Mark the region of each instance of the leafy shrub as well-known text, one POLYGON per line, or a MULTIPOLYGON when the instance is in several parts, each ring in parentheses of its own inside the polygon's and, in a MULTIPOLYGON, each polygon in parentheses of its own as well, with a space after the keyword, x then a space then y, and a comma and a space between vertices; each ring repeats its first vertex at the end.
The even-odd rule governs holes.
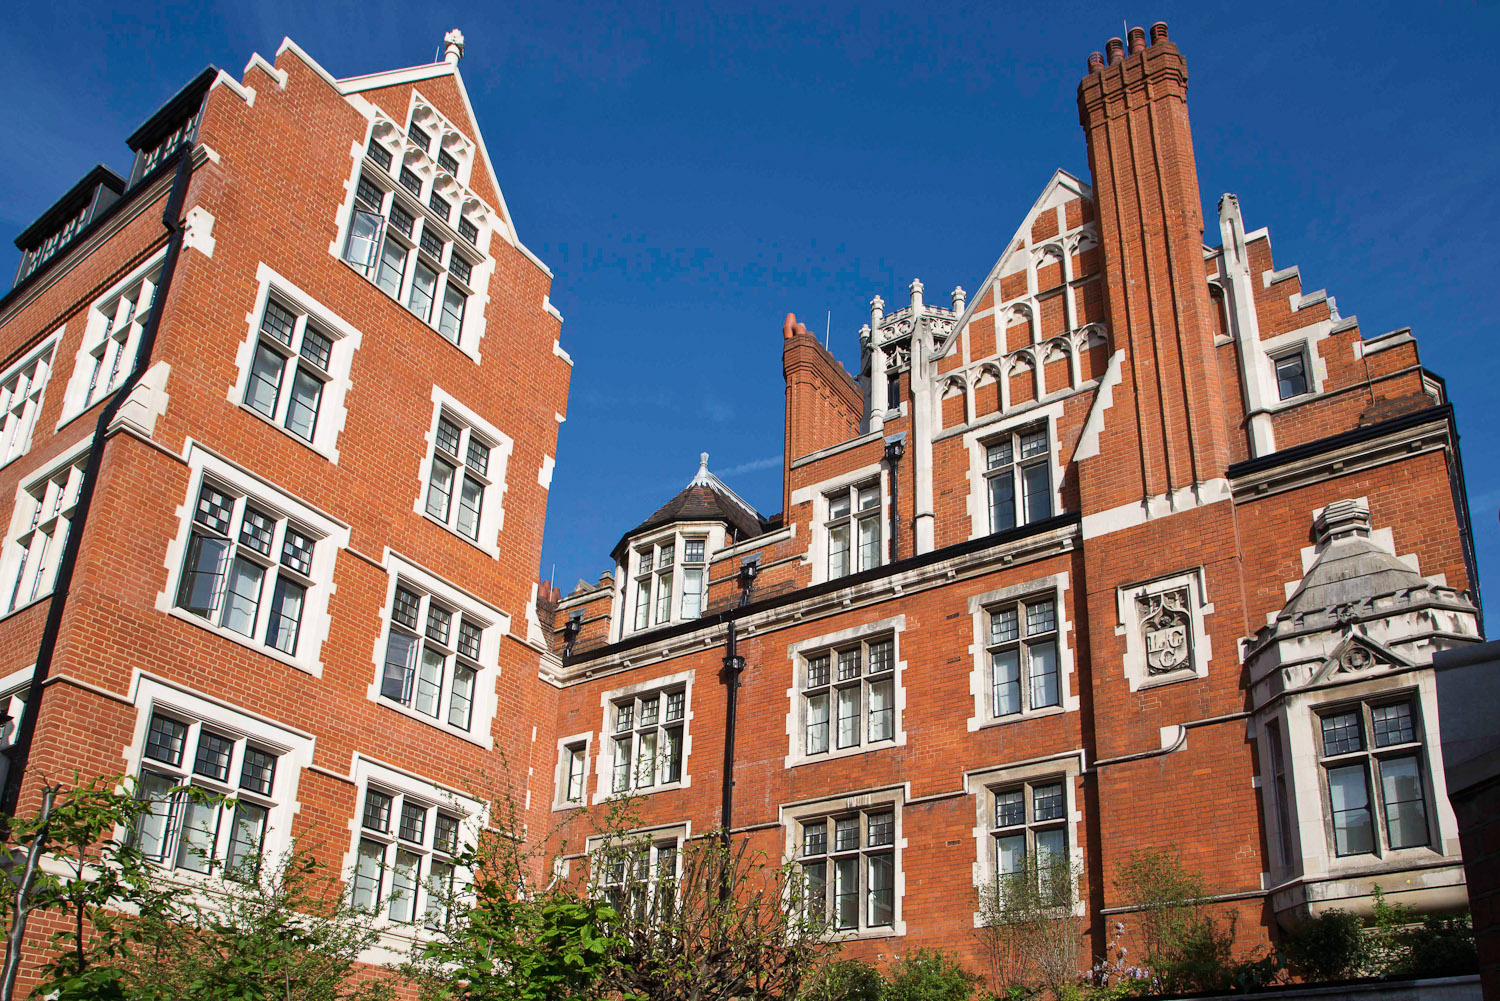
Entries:
POLYGON ((872 964, 856 959, 829 961, 815 973, 800 996, 801 1001, 882 1001, 885 987, 884 978, 872 964))
POLYGON ((886 1001, 969 1001, 982 981, 981 977, 966 968, 951 954, 936 950, 915 949, 893 964, 890 970, 890 980, 885 993, 886 1001))
POLYGON ((1437 976, 1469 974, 1478 971, 1478 960, 1471 919, 1467 914, 1447 917, 1431 915, 1421 916, 1405 905, 1388 903, 1380 886, 1373 887, 1374 906, 1368 934, 1370 938, 1369 972, 1397 976, 1437 976))
POLYGON ((1368 962, 1370 951, 1361 920, 1358 916, 1339 910, 1329 910, 1297 924, 1282 935, 1278 951, 1291 971, 1303 980, 1312 983, 1347 979, 1359 976, 1368 962))

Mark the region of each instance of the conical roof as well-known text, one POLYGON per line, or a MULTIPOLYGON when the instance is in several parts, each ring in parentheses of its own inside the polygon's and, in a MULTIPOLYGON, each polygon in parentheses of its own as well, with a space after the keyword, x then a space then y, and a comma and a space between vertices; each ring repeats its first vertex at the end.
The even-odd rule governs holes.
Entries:
POLYGON ((700 466, 697 473, 681 491, 644 521, 625 534, 610 554, 618 561, 626 548, 629 540, 659 527, 676 522, 716 521, 725 524, 739 540, 758 536, 765 531, 765 519, 708 469, 708 452, 700 453, 700 466))
POLYGON ((1282 617, 1294 617, 1359 603, 1367 599, 1408 589, 1429 587, 1429 583, 1407 565, 1369 539, 1369 511, 1359 502, 1345 500, 1330 504, 1318 518, 1316 529, 1326 540, 1326 544, 1281 612, 1282 617))

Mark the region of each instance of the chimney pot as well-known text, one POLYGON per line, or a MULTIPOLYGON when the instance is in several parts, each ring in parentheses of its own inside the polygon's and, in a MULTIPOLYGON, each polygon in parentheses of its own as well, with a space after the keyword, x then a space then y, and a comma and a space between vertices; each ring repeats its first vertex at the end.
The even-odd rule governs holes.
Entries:
POLYGON ((1105 64, 1103 55, 1096 51, 1091 53, 1088 58, 1088 72, 1093 73, 1103 68, 1105 64))
POLYGON ((1146 32, 1142 27, 1137 26, 1129 29, 1127 34, 1129 46, 1129 51, 1133 54, 1143 51, 1146 47, 1146 32))
POLYGON ((1168 27, 1166 21, 1158 21, 1151 26, 1150 33, 1150 40, 1152 45, 1168 40, 1168 27))
POLYGON ((1111 65, 1119 62, 1123 59, 1125 48, 1123 40, 1118 37, 1113 37, 1107 42, 1106 47, 1107 62, 1111 65))

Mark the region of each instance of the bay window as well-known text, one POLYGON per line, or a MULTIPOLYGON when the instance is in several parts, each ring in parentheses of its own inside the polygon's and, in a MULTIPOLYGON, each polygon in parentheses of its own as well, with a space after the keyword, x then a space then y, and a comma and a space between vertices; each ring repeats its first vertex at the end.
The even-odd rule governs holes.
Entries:
POLYGON ((1413 697, 1372 700, 1318 710, 1320 755, 1327 800, 1329 836, 1337 856, 1380 855, 1392 850, 1428 846, 1431 840, 1422 728, 1413 697))

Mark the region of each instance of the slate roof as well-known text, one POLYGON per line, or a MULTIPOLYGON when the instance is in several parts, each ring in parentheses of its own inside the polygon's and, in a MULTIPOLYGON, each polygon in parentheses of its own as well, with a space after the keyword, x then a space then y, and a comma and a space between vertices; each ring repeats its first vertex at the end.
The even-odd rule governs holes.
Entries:
POLYGON ((702 452, 698 472, 681 491, 644 521, 626 533, 610 553, 618 563, 630 539, 659 527, 677 522, 717 521, 726 525, 736 541, 759 536, 767 530, 767 520, 707 468, 708 454, 702 452))

